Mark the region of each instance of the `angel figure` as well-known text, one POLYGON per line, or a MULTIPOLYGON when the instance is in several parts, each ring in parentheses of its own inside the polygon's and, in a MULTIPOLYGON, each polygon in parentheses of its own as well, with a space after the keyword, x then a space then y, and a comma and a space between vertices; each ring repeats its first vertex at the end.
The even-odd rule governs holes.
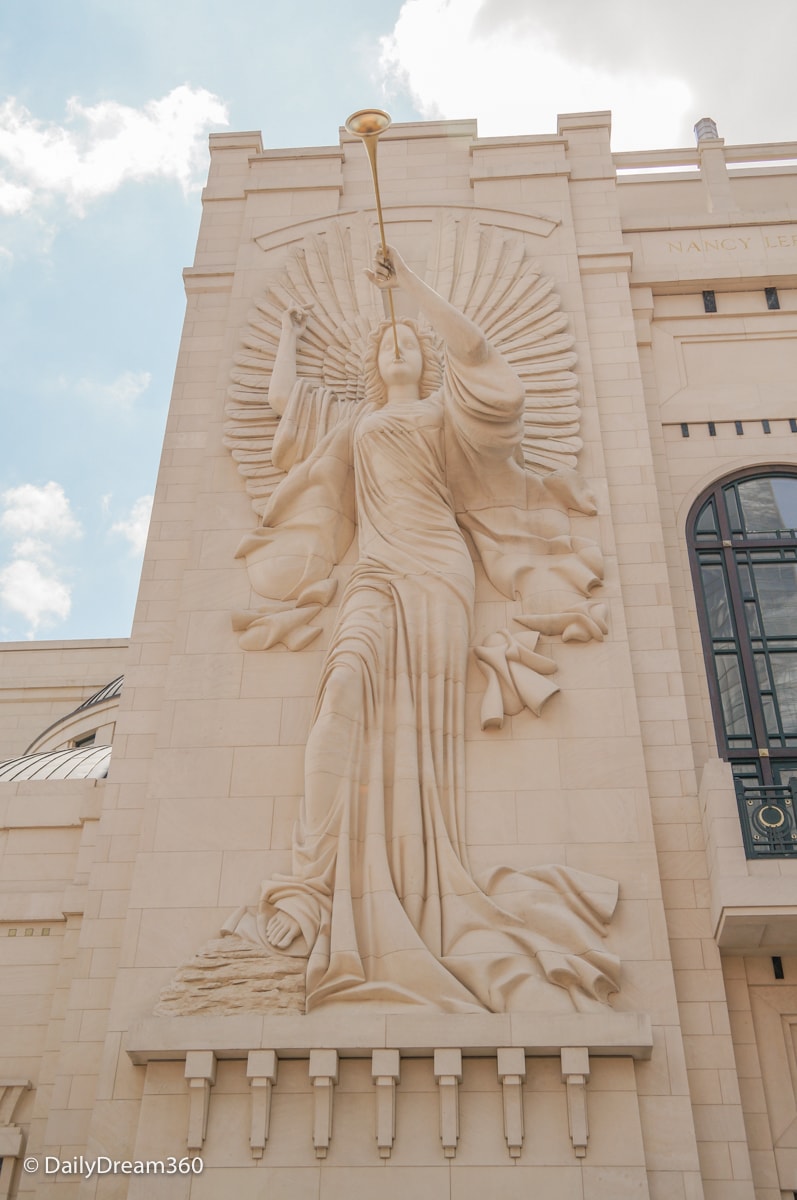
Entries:
MULTIPOLYGON (((527 665, 540 681, 543 659, 532 650, 539 631, 585 640, 605 633, 602 615, 586 597, 601 576, 598 548, 570 534, 567 508, 589 509, 573 471, 534 474, 523 464, 525 385, 477 324, 416 275, 393 247, 378 255, 368 277, 376 289, 400 288, 432 328, 402 318, 397 325, 398 354, 390 322, 373 329, 363 357, 364 395, 360 401, 344 399, 326 385, 297 375, 297 355, 314 316, 308 304, 286 304, 268 394, 269 405, 280 418, 272 451, 273 463, 287 472, 265 511, 262 525, 240 548, 263 592, 285 604, 317 590, 356 532, 359 557, 343 593, 322 674, 306 749, 304 798, 293 844, 291 873, 265 882, 257 911, 240 910, 227 928, 276 950, 307 953, 307 1008, 359 1001, 382 1012, 420 1005, 448 1012, 591 1008, 617 989, 618 961, 601 946, 618 896, 615 882, 558 866, 522 870, 500 867, 477 879, 470 869, 465 841, 465 683, 474 597, 474 565, 462 529, 468 529, 490 579, 506 594, 521 600, 527 665)), ((505 692, 513 681, 488 656, 505 692)))

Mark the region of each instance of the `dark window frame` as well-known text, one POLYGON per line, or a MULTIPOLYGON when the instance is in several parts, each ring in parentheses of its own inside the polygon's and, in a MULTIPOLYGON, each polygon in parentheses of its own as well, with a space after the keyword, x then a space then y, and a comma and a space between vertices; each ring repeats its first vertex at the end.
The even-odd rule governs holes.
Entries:
MULTIPOLYGON (((779 784, 797 773, 797 744, 777 745, 767 724, 764 698, 771 693, 766 688, 762 690, 756 664, 753 641, 745 616, 745 599, 739 562, 747 553, 747 566, 758 562, 757 553, 793 552, 792 562, 797 558, 797 530, 790 531, 791 536, 749 537, 732 528, 725 505, 725 491, 747 480, 787 478, 797 481, 797 465, 775 463, 740 469, 715 480, 692 504, 686 522, 687 542, 703 655, 718 751, 723 759, 730 762, 735 775, 765 785, 779 784), (728 735, 715 657, 722 656, 723 650, 741 666, 742 692, 749 735, 728 735), (725 640, 712 631, 702 567, 721 564, 726 589, 730 636, 725 640), (713 500, 716 535, 699 536, 696 528, 698 520, 713 500), (739 744, 740 739, 750 741, 748 746, 739 744)), ((771 638, 762 632, 763 652, 769 662, 771 638)), ((797 596, 796 592, 794 637, 797 641, 797 596)), ((782 723, 777 738, 785 742, 782 723)))

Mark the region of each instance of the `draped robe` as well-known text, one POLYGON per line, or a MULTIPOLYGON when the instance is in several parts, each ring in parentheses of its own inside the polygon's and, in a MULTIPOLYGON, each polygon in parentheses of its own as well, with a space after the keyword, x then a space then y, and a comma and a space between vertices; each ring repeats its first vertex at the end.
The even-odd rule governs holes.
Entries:
MULTIPOLYGON (((297 382, 282 419, 273 459, 292 469, 274 497, 263 526, 238 552, 263 549, 266 566, 278 577, 290 563, 294 593, 345 551, 346 524, 356 518, 360 556, 343 594, 317 695, 305 761, 305 790, 293 845, 292 871, 264 882, 258 913, 239 918, 235 931, 265 943, 265 923, 275 907, 296 919, 308 951, 307 1008, 360 1000, 389 1012, 410 1004, 453 1012, 592 1007, 616 989, 617 961, 601 944, 618 896, 615 882, 559 866, 520 870, 499 866, 477 881, 470 869, 465 841, 465 683, 474 593, 474 564, 457 520, 463 494, 480 527, 490 529, 489 513, 506 511, 506 488, 523 504, 529 484, 513 457, 522 432, 523 388, 504 360, 491 348, 487 362, 475 367, 447 358, 443 389, 426 399, 400 405, 341 404, 328 390, 297 382)), ((573 574, 592 576, 572 541, 546 550, 573 574)), ((566 538, 555 519, 547 541, 566 538)))

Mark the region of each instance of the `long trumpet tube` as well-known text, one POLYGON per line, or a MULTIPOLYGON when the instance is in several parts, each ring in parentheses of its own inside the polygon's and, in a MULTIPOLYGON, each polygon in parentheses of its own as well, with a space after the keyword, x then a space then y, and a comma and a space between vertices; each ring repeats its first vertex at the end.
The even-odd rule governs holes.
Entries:
MULTIPOLYGON (((381 110, 358 110, 347 119, 345 126, 348 131, 361 139, 367 154, 371 171, 383 255, 387 260, 387 247, 377 169, 377 144, 379 135, 392 123, 389 115, 381 110)), ((398 341, 396 320, 392 292, 389 287, 387 293, 389 312, 393 334, 395 356, 396 362, 401 359, 398 341)))

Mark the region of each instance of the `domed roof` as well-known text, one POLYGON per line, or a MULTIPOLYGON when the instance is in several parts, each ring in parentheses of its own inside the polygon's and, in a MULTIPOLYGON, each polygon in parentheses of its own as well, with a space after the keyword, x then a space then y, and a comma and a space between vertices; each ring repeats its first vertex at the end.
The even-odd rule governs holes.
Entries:
POLYGON ((0 763, 0 782, 14 782, 32 780, 98 779, 107 777, 112 748, 106 745, 76 748, 33 754, 28 754, 0 763))
POLYGON ((94 705, 120 696, 124 682, 124 675, 121 675, 105 685, 80 704, 70 715, 88 708, 94 705))
POLYGON ((34 738, 27 749, 26 754, 30 753, 33 749, 44 741, 52 742, 54 733, 60 728, 69 726, 79 714, 84 713, 91 708, 118 699, 121 694, 124 682, 124 675, 121 675, 105 685, 64 716, 59 717, 34 738))

